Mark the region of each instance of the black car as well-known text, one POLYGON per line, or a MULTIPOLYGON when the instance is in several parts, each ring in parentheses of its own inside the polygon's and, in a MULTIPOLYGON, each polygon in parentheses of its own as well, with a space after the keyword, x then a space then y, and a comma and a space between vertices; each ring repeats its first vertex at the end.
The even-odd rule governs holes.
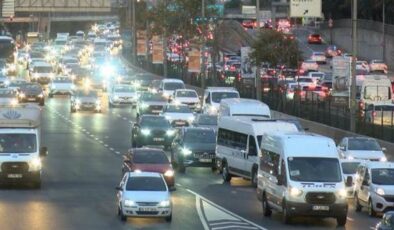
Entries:
POLYGON ((193 123, 193 126, 198 127, 202 127, 215 129, 216 131, 217 127, 217 124, 218 118, 216 115, 202 114, 198 114, 195 119, 193 123))
POLYGON ((185 168, 190 166, 201 167, 210 167, 215 171, 215 159, 216 139, 216 135, 214 130, 210 128, 190 127, 184 127, 178 131, 178 133, 174 139, 172 144, 171 161, 173 164, 173 166, 177 168, 179 172, 185 172, 185 168))
POLYGON ((137 101, 136 111, 137 115, 137 118, 144 114, 156 114, 156 115, 160 114, 163 110, 164 106, 166 106, 168 102, 168 100, 160 94, 150 93, 146 92, 142 92, 144 93, 141 93, 137 101))
POLYGON ((171 145, 171 144, 176 132, 176 130, 172 128, 168 120, 164 116, 150 115, 144 115, 140 117, 137 123, 134 123, 131 133, 132 133, 131 141, 132 147, 139 147, 147 145, 163 145, 167 150, 171 145))
POLYGON ((34 83, 28 83, 21 85, 19 88, 19 95, 18 93, 19 102, 23 103, 24 102, 35 102, 39 103, 40 106, 43 106, 45 103, 44 93, 42 88, 40 84, 34 83))

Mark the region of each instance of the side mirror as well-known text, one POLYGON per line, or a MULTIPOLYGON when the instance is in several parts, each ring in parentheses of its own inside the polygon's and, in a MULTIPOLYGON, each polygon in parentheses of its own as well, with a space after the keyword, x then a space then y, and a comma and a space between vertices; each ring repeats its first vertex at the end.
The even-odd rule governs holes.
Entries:
POLYGON ((352 176, 348 176, 346 179, 346 184, 345 182, 346 187, 352 187, 353 185, 353 177, 352 176))
POLYGON ((122 187, 118 186, 114 188, 118 191, 122 191, 123 190, 122 187))
POLYGON ((40 157, 46 157, 48 155, 48 151, 47 147, 41 147, 39 153, 40 157))
POLYGON ((381 148, 384 153, 387 149, 384 147, 381 148))

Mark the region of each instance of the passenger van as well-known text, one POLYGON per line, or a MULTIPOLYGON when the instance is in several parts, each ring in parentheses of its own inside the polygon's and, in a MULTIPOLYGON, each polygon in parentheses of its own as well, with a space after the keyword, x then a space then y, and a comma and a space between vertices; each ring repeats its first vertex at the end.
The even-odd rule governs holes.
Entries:
POLYGON ((220 105, 222 99, 235 98, 240 98, 239 92, 234 88, 230 87, 209 87, 204 91, 203 106, 203 113, 207 114, 216 115, 218 112, 220 105))
POLYGON ((216 166, 222 174, 224 182, 229 182, 232 177, 241 177, 251 180, 254 187, 257 187, 257 174, 259 159, 260 148, 259 148, 263 135, 269 132, 278 131, 297 132, 297 128, 295 124, 287 122, 274 120, 246 117, 221 117, 218 123, 218 127, 216 151, 216 166))
MULTIPOLYGON (((282 213, 282 221, 287 224, 291 222, 292 217, 301 216, 331 217, 336 218, 338 226, 346 225, 348 207, 346 198, 347 197, 342 170, 334 140, 330 138, 308 133, 297 132, 297 133, 272 132, 263 136, 261 143, 261 154, 259 162, 257 194, 262 203, 263 213, 264 216, 270 216, 273 209, 282 213)), ((351 177, 347 179, 347 184, 352 184, 351 177)))
POLYGON ((270 109, 266 104, 260 101, 252 99, 238 98, 232 98, 230 99, 223 99, 221 100, 218 114, 218 119, 223 116, 250 116, 264 118, 271 118, 271 114, 270 109))
POLYGON ((170 100, 172 98, 175 91, 175 90, 180 89, 184 89, 186 88, 184 83, 182 80, 178 79, 173 79, 169 78, 167 79, 163 79, 160 84, 159 89, 159 90, 163 95, 166 98, 170 100))

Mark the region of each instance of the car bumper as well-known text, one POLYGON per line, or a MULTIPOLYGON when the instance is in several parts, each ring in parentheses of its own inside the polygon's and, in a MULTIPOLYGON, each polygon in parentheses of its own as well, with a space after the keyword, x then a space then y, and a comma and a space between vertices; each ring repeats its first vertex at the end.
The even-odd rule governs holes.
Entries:
POLYGON ((63 95, 72 95, 73 93, 73 91, 72 90, 68 90, 64 89, 65 90, 59 89, 51 89, 49 94, 56 95, 54 94, 63 95))
POLYGON ((19 182, 17 183, 34 182, 39 181, 41 176, 41 171, 33 171, 29 172, 0 172, 0 183, 9 182, 19 182))
POLYGON ((172 208, 166 208, 146 207, 123 207, 123 213, 125 216, 132 217, 165 217, 170 216, 172 212, 172 208), (144 211, 146 210, 151 210, 149 211, 144 211))
POLYGON ((32 80, 41 84, 48 84, 50 82, 50 78, 44 77, 39 77, 32 80))
POLYGON ((296 202, 286 201, 287 207, 288 209, 288 213, 293 216, 307 216, 328 217, 340 217, 346 215, 347 215, 348 208, 348 204, 346 203, 337 203, 329 205, 316 205, 305 203, 300 203, 296 202), (314 206, 328 206, 330 210, 326 211, 316 211, 314 210, 314 206))
POLYGON ((44 100, 44 98, 43 97, 31 96, 27 96, 23 98, 20 98, 19 101, 22 102, 43 102, 44 100))
POLYGON ((95 105, 97 104, 85 104, 83 103, 79 105, 73 105, 72 107, 77 110, 82 111, 99 111, 101 110, 101 106, 95 105))
MULTIPOLYGON (((379 213, 383 213, 387 211, 394 211, 394 202, 390 202, 385 199, 384 197, 376 195, 377 194, 371 194, 372 202, 373 206, 375 211, 379 213)), ((391 198, 390 201, 394 201, 394 198, 391 198)), ((394 196, 390 196, 393 197, 394 197, 394 196)))
POLYGON ((111 100, 110 102, 115 105, 119 105, 126 104, 134 105, 136 104, 136 100, 132 99, 126 99, 122 100, 111 100))
POLYGON ((141 136, 143 135, 139 136, 137 140, 139 145, 163 145, 167 146, 171 145, 173 138, 174 137, 170 137, 164 136, 166 137, 160 136, 141 136))
POLYGON ((179 158, 178 161, 183 161, 184 166, 189 167, 212 167, 216 165, 215 158, 216 158, 215 155, 208 155, 205 157, 195 157, 191 156, 182 158, 179 158))

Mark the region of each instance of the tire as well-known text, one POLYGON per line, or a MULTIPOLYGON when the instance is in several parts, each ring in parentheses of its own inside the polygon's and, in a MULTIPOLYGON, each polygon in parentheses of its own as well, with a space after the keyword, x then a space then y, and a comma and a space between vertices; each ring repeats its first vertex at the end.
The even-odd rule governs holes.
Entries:
POLYGON ((228 168, 227 163, 223 163, 222 171, 222 175, 224 182, 230 182, 232 177, 232 175, 228 172, 228 168))
POLYGON ((166 217, 165 218, 166 222, 171 222, 172 220, 172 212, 171 215, 166 217))
POLYGON ((337 226, 342 226, 346 225, 347 220, 347 216, 345 215, 346 216, 341 216, 336 218, 337 222, 337 226))
POLYGON ((282 218, 282 222, 287 225, 291 223, 291 219, 293 218, 289 215, 287 206, 285 201, 284 200, 283 205, 282 218))
POLYGON ((371 217, 376 217, 377 213, 376 212, 373 208, 372 200, 370 199, 369 198, 368 207, 368 215, 371 217))
POLYGON ((272 212, 271 208, 270 208, 266 198, 265 194, 263 194, 262 201, 262 207, 263 215, 264 217, 268 217, 271 216, 272 212))
POLYGON ((127 216, 124 215, 123 212, 121 208, 119 208, 118 214, 120 218, 120 219, 122 222, 126 222, 127 220, 127 216))
POLYGON ((255 168, 253 168, 251 174, 252 175, 251 180, 252 186, 253 188, 257 188, 257 181, 258 183, 257 174, 257 169, 255 168))
POLYGON ((356 212, 360 212, 362 209, 362 207, 360 203, 359 202, 358 196, 356 192, 354 200, 355 202, 355 210, 356 212))

